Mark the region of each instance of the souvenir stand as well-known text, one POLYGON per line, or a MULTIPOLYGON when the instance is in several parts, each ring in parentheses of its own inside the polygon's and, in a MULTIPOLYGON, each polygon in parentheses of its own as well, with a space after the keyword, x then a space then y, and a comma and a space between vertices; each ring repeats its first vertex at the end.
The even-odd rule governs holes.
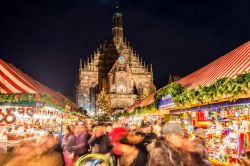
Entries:
MULTIPOLYGON (((176 110, 170 111, 172 115, 180 114, 184 117, 180 118, 184 121, 186 115, 190 123, 192 123, 192 127, 201 127, 207 130, 207 146, 209 154, 211 161, 217 164, 224 165, 231 165, 239 163, 242 156, 245 152, 250 150, 250 98, 241 98, 236 101, 232 102, 228 101, 228 102, 217 103, 196 107, 180 110, 176 110)), ((191 133, 192 129, 188 131, 191 133)))
POLYGON ((8 63, 0 59, 0 148, 7 151, 21 141, 38 140, 44 135, 51 131, 58 135, 61 131, 63 120, 67 115, 74 107, 73 103, 61 94, 50 89, 45 86, 34 80, 11 64, 8 63))
POLYGON ((174 107, 164 106, 164 101, 160 102, 159 105, 163 103, 163 107, 160 108, 162 114, 179 114, 182 120, 194 127, 194 126, 201 127, 207 130, 207 145, 212 162, 216 165, 234 165, 240 163, 240 159, 245 152, 249 149, 249 141, 250 143, 249 134, 249 115, 250 93, 250 61, 249 57, 250 53, 250 40, 242 45, 207 65, 202 68, 175 82, 183 87, 178 94, 176 89, 171 89, 171 92, 166 88, 165 94, 159 97, 163 98, 172 93, 172 101, 175 105, 174 107))

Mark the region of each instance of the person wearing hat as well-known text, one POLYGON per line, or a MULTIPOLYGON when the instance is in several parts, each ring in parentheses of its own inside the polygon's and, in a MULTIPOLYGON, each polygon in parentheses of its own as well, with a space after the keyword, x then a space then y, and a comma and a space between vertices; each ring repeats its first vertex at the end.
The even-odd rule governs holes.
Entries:
POLYGON ((206 145, 206 130, 202 128, 198 128, 197 130, 196 128, 194 135, 195 133, 195 139, 192 141, 196 144, 202 149, 202 153, 199 154, 203 160, 205 166, 206 165, 211 165, 211 163, 208 159, 208 151, 206 145))
POLYGON ((203 128, 199 128, 195 130, 195 136, 203 140, 207 139, 206 138, 206 132, 203 128))

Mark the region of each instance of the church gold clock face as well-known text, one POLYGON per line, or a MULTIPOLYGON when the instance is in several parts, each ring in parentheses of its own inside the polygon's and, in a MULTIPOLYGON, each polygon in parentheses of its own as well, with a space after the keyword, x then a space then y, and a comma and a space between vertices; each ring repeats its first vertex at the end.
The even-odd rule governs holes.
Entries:
POLYGON ((118 58, 119 63, 123 63, 121 64, 125 63, 125 59, 123 55, 120 55, 118 58))

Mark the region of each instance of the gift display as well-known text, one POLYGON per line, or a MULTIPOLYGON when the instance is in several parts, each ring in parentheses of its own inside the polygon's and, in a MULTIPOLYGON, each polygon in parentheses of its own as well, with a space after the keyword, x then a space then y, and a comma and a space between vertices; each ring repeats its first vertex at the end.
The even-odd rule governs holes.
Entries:
POLYGON ((8 145, 13 145, 21 141, 29 140, 36 140, 47 133, 49 131, 53 131, 58 134, 61 120, 62 122, 63 114, 61 111, 48 107, 39 108, 33 107, 24 107, 2 106, 0 112, 0 120, 1 118, 0 125, 0 143, 8 145))

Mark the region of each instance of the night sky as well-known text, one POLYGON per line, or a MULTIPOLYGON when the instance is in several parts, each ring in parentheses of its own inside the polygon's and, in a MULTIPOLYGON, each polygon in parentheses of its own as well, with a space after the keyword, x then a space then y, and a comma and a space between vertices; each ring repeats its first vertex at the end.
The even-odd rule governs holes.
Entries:
MULTIPOLYGON (((126 38, 147 64, 153 63, 155 83, 158 88, 166 84, 170 73, 183 76, 189 74, 214 60, 249 40, 250 38, 250 0, 213 0, 206 1, 178 0, 120 0, 120 10, 124 17, 124 29, 126 38)), ((6 61, 12 63, 35 79, 49 87, 64 94, 73 96, 73 90, 79 65, 79 58, 87 59, 100 44, 111 37, 112 15, 115 8, 115 3, 111 0, 4 0, 0 2, 0 57, 6 61)))

